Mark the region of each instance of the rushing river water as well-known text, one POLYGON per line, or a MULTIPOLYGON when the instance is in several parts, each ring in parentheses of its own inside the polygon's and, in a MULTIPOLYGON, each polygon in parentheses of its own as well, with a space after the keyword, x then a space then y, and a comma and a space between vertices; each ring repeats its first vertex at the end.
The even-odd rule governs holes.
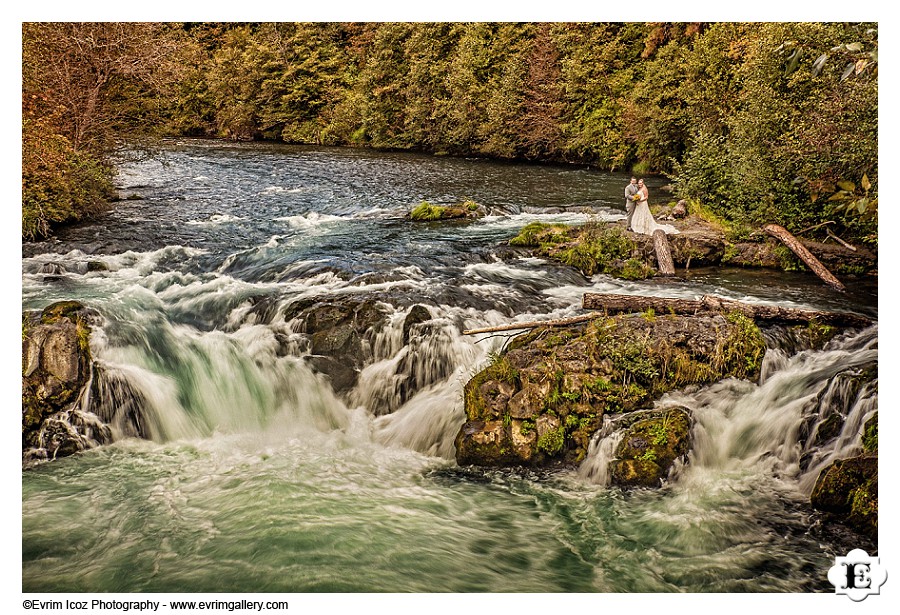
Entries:
POLYGON ((500 592, 635 592, 830 591, 826 570, 860 540, 825 526, 806 503, 816 474, 832 457, 854 453, 860 426, 877 408, 877 382, 857 391, 845 383, 848 372, 878 363, 876 328, 840 337, 822 352, 785 353, 773 331, 760 383, 731 380, 669 397, 694 410, 696 448, 676 479, 658 492, 604 487, 605 447, 599 436, 582 468, 550 472, 460 468, 454 461, 453 438, 463 422, 462 385, 506 339, 462 336, 462 329, 576 314, 584 291, 687 297, 714 294, 740 300, 876 314, 876 283, 848 279, 849 292, 839 295, 810 276, 722 270, 689 271, 672 280, 625 282, 601 276, 587 279, 571 269, 509 252, 503 244, 529 221, 579 222, 620 219, 625 176, 568 167, 536 166, 349 150, 187 141, 169 144, 155 157, 124 164, 118 182, 123 196, 135 195, 97 222, 67 229, 56 240, 23 246, 23 309, 39 309, 56 300, 77 298, 103 315, 90 343, 111 395, 121 388, 140 401, 152 440, 130 438, 22 471, 22 571, 24 591, 135 592, 481 591, 500 592), (389 303, 391 318, 354 390, 341 397, 307 366, 301 337, 285 322, 283 308, 300 297, 368 296, 389 303), (490 208, 491 215, 479 221, 413 224, 402 217, 422 199, 439 204, 472 199, 490 208), (845 434, 825 450, 810 450, 803 437, 837 407, 846 412, 845 434), (428 307, 433 319, 406 347, 398 340, 404 317, 415 303, 428 307), (420 386, 410 396, 396 397, 396 382, 415 373, 420 386), (47 276, 54 263, 65 272, 47 276))

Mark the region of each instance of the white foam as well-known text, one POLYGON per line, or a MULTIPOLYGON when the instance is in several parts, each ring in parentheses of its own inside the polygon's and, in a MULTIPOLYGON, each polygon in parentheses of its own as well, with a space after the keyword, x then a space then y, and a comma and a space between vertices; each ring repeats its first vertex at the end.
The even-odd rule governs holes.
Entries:
POLYGON ((311 212, 306 214, 276 218, 277 221, 285 222, 291 227, 295 229, 307 229, 317 227, 321 225, 340 221, 346 219, 338 216, 327 214, 320 214, 316 212, 311 212))

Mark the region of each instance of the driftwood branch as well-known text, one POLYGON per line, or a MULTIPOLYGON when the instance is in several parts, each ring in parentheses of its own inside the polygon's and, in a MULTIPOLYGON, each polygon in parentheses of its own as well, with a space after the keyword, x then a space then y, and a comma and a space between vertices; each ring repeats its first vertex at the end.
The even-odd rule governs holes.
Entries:
POLYGON ((811 321, 834 326, 865 327, 872 324, 872 320, 858 314, 787 308, 776 306, 750 304, 706 295, 699 300, 611 294, 586 293, 583 298, 584 309, 602 310, 607 314, 643 312, 651 309, 658 314, 670 313, 688 315, 712 311, 738 311, 755 320, 788 324, 807 323, 811 321))
POLYGON ((807 232, 813 230, 815 230, 824 226, 832 224, 835 224, 835 221, 827 221, 822 223, 821 223, 808 227, 796 232, 795 235, 799 235, 807 232))
POLYGON ((661 275, 668 276, 674 275, 675 271, 670 249, 666 234, 662 229, 656 229, 652 235, 658 263, 659 272, 661 275))
POLYGON ((843 246, 849 249, 854 252, 856 252, 857 248, 842 239, 836 235, 829 229, 826 229, 827 235, 839 243, 843 246))
POLYGON ((793 252, 815 273, 827 284, 833 288, 840 291, 846 290, 844 285, 814 256, 802 245, 798 239, 785 229, 779 225, 775 224, 767 224, 762 228, 766 233, 778 239, 788 247, 793 252))
POLYGON ((535 328, 543 326, 564 326, 588 321, 604 315, 596 312, 563 319, 514 323, 486 328, 467 330, 462 331, 464 335, 499 332, 535 328))

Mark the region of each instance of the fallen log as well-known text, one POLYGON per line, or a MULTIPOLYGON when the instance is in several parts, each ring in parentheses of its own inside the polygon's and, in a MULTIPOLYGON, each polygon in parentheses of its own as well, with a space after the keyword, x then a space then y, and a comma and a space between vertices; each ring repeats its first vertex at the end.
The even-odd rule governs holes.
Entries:
POLYGON ((755 305, 713 296, 703 296, 699 300, 613 294, 586 293, 583 297, 583 308, 598 311, 562 319, 522 322, 462 331, 466 335, 530 329, 545 326, 564 326, 581 323, 615 314, 645 312, 651 309, 657 314, 668 314, 691 315, 710 311, 721 312, 738 311, 750 318, 774 323, 789 324, 808 323, 812 321, 825 325, 862 328, 873 324, 872 320, 864 316, 851 313, 817 311, 766 305, 755 305))
POLYGON ((578 316, 562 319, 539 321, 533 321, 509 324, 477 329, 467 330, 462 331, 464 335, 487 333, 536 328, 542 326, 565 326, 588 321, 603 316, 603 314, 596 313, 583 314, 578 316))
POLYGON ((766 233, 778 239, 800 258, 807 266, 827 284, 839 291, 845 291, 844 285, 814 256, 789 232, 778 224, 767 224, 762 228, 766 233))
POLYGON ((670 248, 666 234, 662 229, 656 229, 652 235, 658 263, 658 267, 660 275, 669 276, 674 275, 675 270, 670 248))
POLYGON ((583 308, 603 311, 609 315, 613 314, 643 312, 651 309, 658 314, 672 314, 688 315, 712 311, 723 312, 738 311, 752 319, 785 324, 807 323, 814 320, 820 324, 837 326, 864 327, 871 325, 873 321, 867 317, 852 313, 830 312, 745 303, 713 296, 704 296, 698 300, 690 299, 610 294, 586 293, 583 297, 583 308))

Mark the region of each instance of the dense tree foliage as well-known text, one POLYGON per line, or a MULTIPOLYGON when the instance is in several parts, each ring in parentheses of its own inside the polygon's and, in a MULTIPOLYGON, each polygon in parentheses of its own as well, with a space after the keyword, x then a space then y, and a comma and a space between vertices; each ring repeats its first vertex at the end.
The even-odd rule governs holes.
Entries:
MULTIPOLYGON (((152 111, 163 114, 169 133, 245 139, 273 139, 297 143, 412 149, 440 154, 479 155, 508 159, 586 163, 604 169, 666 174, 672 178, 679 196, 697 200, 719 216, 747 225, 775 221, 795 230, 832 219, 834 231, 875 243, 877 217, 877 31, 874 25, 838 23, 587 23, 316 23, 200 24, 155 25, 121 54, 131 58, 150 38, 176 40, 185 70, 167 99, 152 111)), ((129 109, 129 119, 147 118, 150 97, 140 74, 123 73, 106 100, 117 110, 129 109)), ((58 132, 78 151, 78 129, 58 132)), ((162 65, 146 46, 147 65, 162 65)))
POLYGON ((47 235, 52 225, 82 219, 100 212, 113 194, 109 156, 118 142, 147 134, 160 125, 162 109, 168 109, 172 103, 162 94, 180 80, 177 59, 180 48, 169 27, 157 24, 78 23, 25 23, 23 27, 23 164, 23 237, 30 239, 47 235))

